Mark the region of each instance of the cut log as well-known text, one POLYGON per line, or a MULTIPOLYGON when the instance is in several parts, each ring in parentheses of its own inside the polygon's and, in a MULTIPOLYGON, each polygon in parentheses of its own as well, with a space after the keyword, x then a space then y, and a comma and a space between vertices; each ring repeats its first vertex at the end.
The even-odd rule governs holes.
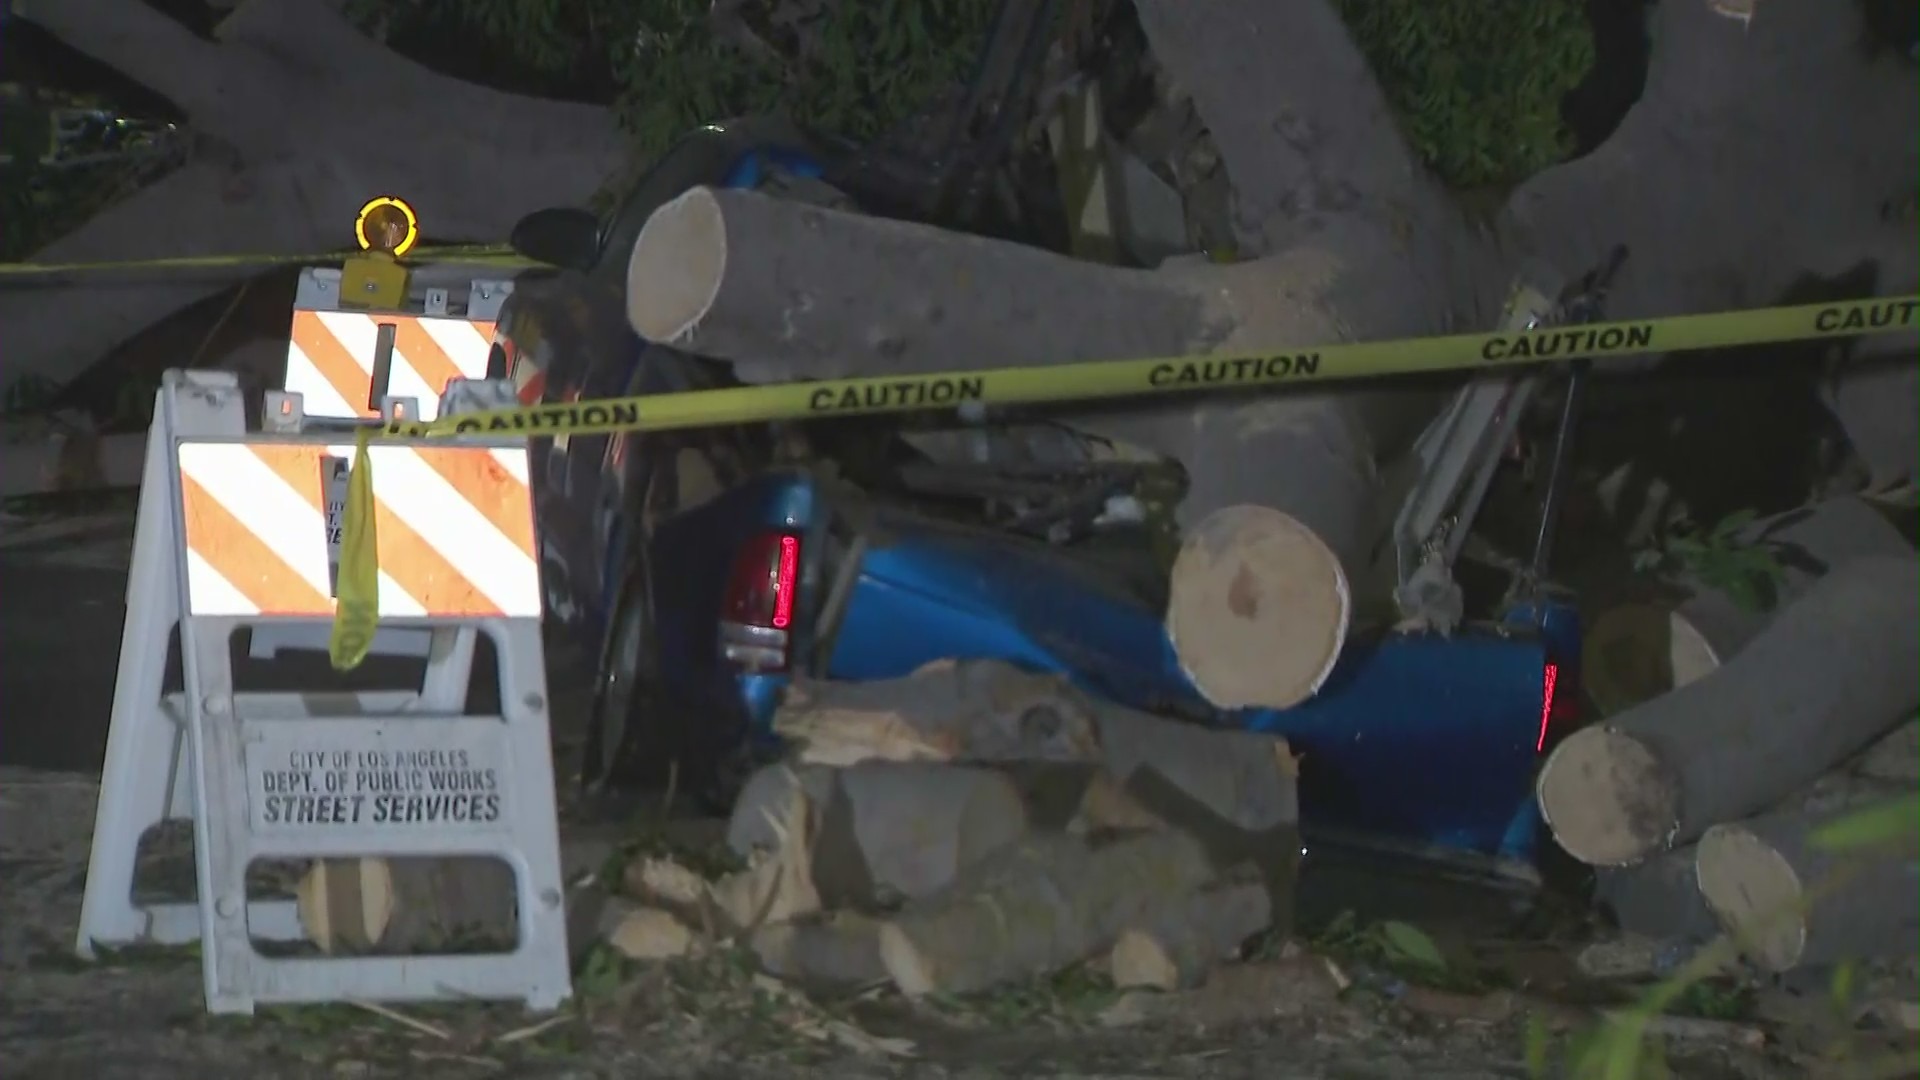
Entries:
POLYGON ((1247 939, 1267 928, 1271 917, 1269 894, 1263 884, 1228 886, 1204 890, 1165 912, 1152 924, 1128 929, 1120 934, 1110 954, 1108 970, 1113 983, 1118 988, 1149 988, 1167 991, 1197 987, 1216 964, 1232 956, 1247 939))
POLYGON ((671 857, 645 856, 629 864, 624 870, 621 883, 629 894, 646 901, 682 911, 697 910, 710 899, 710 884, 698 873, 671 857))
POLYGON ((512 947, 519 934, 513 870, 501 860, 481 857, 388 859, 370 857, 316 860, 294 890, 300 919, 309 939, 324 952, 361 953, 442 953, 455 944, 512 947))
POLYGON ((1920 858, 1909 843, 1888 850, 1825 853, 1808 842, 1811 833, 1857 809, 1847 807, 1821 814, 1778 813, 1708 829, 1698 845, 1698 881, 1708 906, 1753 962, 1775 973, 1843 961, 1911 957, 1920 946, 1920 858))
POLYGON ((1164 818, 1150 810, 1109 770, 1102 768, 1092 771, 1071 815, 1063 826, 1070 834, 1082 836, 1099 836, 1108 834, 1158 830, 1170 827, 1164 818))
POLYGON ((1721 929, 1700 893, 1695 874, 1695 849, 1691 846, 1661 854, 1631 867, 1601 867, 1596 873, 1594 900, 1619 928, 1631 934, 1657 941, 1677 959, 1684 959, 1685 952, 1716 937, 1721 929))
POLYGON ((998 660, 944 660, 931 663, 905 678, 864 682, 804 683, 794 687, 776 713, 773 725, 776 734, 799 744, 799 762, 845 766, 869 759, 904 761, 1089 761, 1097 757, 1097 740, 1087 705, 1059 676, 1032 674, 998 660))
POLYGON ((628 265, 628 319, 642 337, 733 361, 743 381, 898 372, 903 373, 1209 351, 1231 327, 1226 311, 1210 302, 1201 281, 1107 267, 1056 256, 1041 249, 958 234, 919 224, 860 216, 741 191, 695 188, 655 210, 639 234, 628 265), (1003 352, 1009 340, 1023 343, 1018 356, 1003 352))
POLYGON ((837 911, 817 920, 804 920, 760 927, 749 937, 749 944, 764 970, 773 976, 801 983, 835 987, 873 984, 889 978, 879 953, 879 922, 862 914, 837 911))
MULTIPOLYGON (((1322 248, 1291 249, 1255 262, 1223 266, 1201 262, 1143 271, 1093 265, 1024 246, 772 199, 752 192, 698 188, 658 209, 641 231, 629 264, 628 318, 640 334, 731 362, 743 382, 763 382, 1047 365, 1087 360, 1202 355, 1218 351, 1299 350, 1353 336, 1328 304, 1350 264, 1322 248)), ((1368 559, 1378 463, 1404 449, 1434 406, 1431 389, 1370 388, 1239 399, 1205 398, 1087 406, 1060 414, 1074 427, 1183 462, 1191 480, 1179 517, 1188 526, 1216 509, 1240 503, 1271 505, 1294 515, 1355 568, 1368 559), (1248 461, 1277 463, 1274 468, 1247 468, 1248 461)), ((1230 380, 1248 367, 1223 364, 1167 373, 1194 388, 1230 380)), ((1297 362, 1290 351, 1267 365, 1274 371, 1297 362)), ((1399 303, 1383 324, 1414 317, 1399 303)), ((1403 252, 1379 256, 1398 267, 1403 252)))
POLYGON ((1860 558, 1909 554, 1914 548, 1884 514, 1859 497, 1845 496, 1755 522, 1735 535, 1735 543, 1772 549, 1783 571, 1773 606, 1765 611, 1745 606, 1722 590, 1693 577, 1680 582, 1687 595, 1672 603, 1630 605, 1607 612, 1596 622, 1583 653, 1582 675, 1602 714, 1612 714, 1700 678, 1729 659, 1761 630, 1774 610, 1791 602, 1833 569, 1860 558))
POLYGON ((773 848, 755 850, 747 868, 715 882, 710 892, 728 931, 737 933, 810 915, 822 909, 821 899, 811 877, 818 807, 800 785, 789 787, 786 800, 767 815, 779 840, 773 848))
POLYGON ((1285 740, 1268 734, 1211 728, 1167 719, 1099 701, 1096 717, 1103 768, 1124 783, 1128 793, 1147 810, 1178 828, 1194 831, 1193 811, 1166 804, 1142 778, 1155 775, 1225 827, 1257 835, 1298 824, 1297 766, 1285 740))
POLYGON ((769 820, 769 808, 785 805, 797 785, 821 809, 809 873, 827 908, 890 906, 903 899, 927 896, 950 884, 963 869, 1027 833, 1027 818, 1021 793, 1007 777, 991 770, 933 763, 869 760, 840 770, 816 766, 771 766, 753 775, 737 800, 728 833, 729 846, 742 855, 778 840, 769 820))
POLYGON ((1739 655, 1707 677, 1573 735, 1556 748, 1541 770, 1537 790, 1542 813, 1561 846, 1576 858, 1597 866, 1627 865, 1659 851, 1693 841, 1712 825, 1741 820, 1778 802, 1864 749, 1920 708, 1920 671, 1912 661, 1920 646, 1920 562, 1910 557, 1859 559, 1831 573, 1778 615, 1739 655))
POLYGON ((1223 710, 1250 707, 1288 708, 1312 696, 1330 674, 1344 642, 1352 607, 1347 580, 1338 557, 1311 530, 1278 509, 1236 505, 1210 515, 1186 534, 1173 569, 1166 627, 1182 670, 1206 699, 1223 710))
POLYGON ((697 934, 671 912, 616 899, 609 903, 601 918, 603 936, 608 945, 625 957, 638 961, 656 961, 676 958, 695 952, 703 944, 697 934))
POLYGON ((942 894, 913 905, 881 926, 880 956, 894 983, 906 994, 965 993, 1056 971, 1106 947, 1125 927, 1150 924, 1205 883, 1213 871, 1199 843, 1178 832, 1139 834, 1092 851, 1076 839, 1057 834, 1032 837, 984 862, 942 894))

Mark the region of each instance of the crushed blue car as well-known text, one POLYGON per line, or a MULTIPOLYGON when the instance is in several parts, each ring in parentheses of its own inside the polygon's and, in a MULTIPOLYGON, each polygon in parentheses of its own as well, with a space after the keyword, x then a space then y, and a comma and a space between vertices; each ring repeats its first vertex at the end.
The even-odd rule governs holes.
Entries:
MULTIPOLYGON (((730 767, 779 750, 770 722, 783 690, 796 678, 867 680, 900 677, 941 658, 995 659, 1066 676, 1089 693, 1164 716, 1285 736, 1301 758, 1302 817, 1308 836, 1349 836, 1410 851, 1527 860, 1538 830, 1530 787, 1538 758, 1568 721, 1580 642, 1577 613, 1538 588, 1520 589, 1483 619, 1448 634, 1356 630, 1319 694, 1293 709, 1226 712, 1209 706, 1181 672, 1162 626, 1164 577, 1141 538, 1125 531, 1069 542, 930 510, 901 474, 925 462, 880 420, 807 427, 800 455, 781 446, 794 431, 751 426, 536 442, 534 468, 549 616, 579 646, 595 688, 580 777, 592 789, 674 782, 683 793, 727 803, 730 767)), ((650 210, 694 184, 730 185, 819 198, 819 152, 803 140, 753 123, 703 128, 667 154, 624 205, 604 221, 578 211, 541 211, 515 230, 515 247, 562 269, 520 280, 501 317, 497 376, 538 387, 541 401, 567 401, 732 385, 727 366, 637 339, 624 321, 624 254, 650 210)), ((1530 381, 1494 386, 1481 404, 1509 438, 1530 381)))
MULTIPOLYGON (((1472 627, 1452 635, 1379 633, 1353 639, 1316 697, 1292 709, 1225 712, 1209 707, 1182 674, 1162 626, 1162 604, 1147 575, 1120 572, 1065 547, 887 505, 799 470, 762 475, 662 529, 661 548, 691 558, 714 537, 757 527, 739 546, 720 597, 691 588, 662 597, 656 613, 687 625, 710 618, 698 609, 718 599, 719 684, 733 684, 746 737, 777 750, 770 723, 782 691, 794 677, 869 680, 901 677, 941 657, 998 658, 1033 670, 1062 673, 1086 692, 1129 706, 1200 723, 1282 734, 1301 755, 1302 818, 1322 835, 1350 835, 1416 849, 1524 860, 1532 856, 1537 820, 1530 791, 1535 763, 1566 714, 1579 628, 1573 609, 1552 603, 1515 605, 1500 624, 1472 627)), ((701 681, 683 657, 662 663, 691 689, 701 681)))

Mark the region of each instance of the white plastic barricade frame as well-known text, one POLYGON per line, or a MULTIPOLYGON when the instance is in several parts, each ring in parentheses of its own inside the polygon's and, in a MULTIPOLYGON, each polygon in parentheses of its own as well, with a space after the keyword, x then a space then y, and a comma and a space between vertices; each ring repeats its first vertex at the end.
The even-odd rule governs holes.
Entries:
POLYGON ((169 371, 158 394, 142 486, 108 748, 79 931, 78 952, 90 957, 96 945, 200 942, 207 1005, 212 1012, 250 1012, 256 1003, 460 999, 522 1000, 535 1009, 556 1007, 571 994, 540 620, 540 593, 524 442, 463 440, 377 444, 370 448, 382 564, 379 604, 382 624, 430 629, 435 642, 420 691, 236 693, 230 641, 238 628, 280 624, 326 626, 333 606, 324 521, 322 470, 353 451, 341 435, 247 434, 238 382, 228 373, 169 371), (255 860, 352 857, 497 857, 516 878, 518 941, 512 952, 479 955, 287 957, 261 955, 252 940, 295 941, 305 937, 293 901, 247 901, 246 871, 255 860), (132 893, 137 847, 149 827, 179 817, 193 820, 198 904, 136 905, 132 893), (500 663, 501 716, 463 716, 476 632, 490 635, 500 663), (170 630, 180 629, 184 691, 162 693, 170 630))

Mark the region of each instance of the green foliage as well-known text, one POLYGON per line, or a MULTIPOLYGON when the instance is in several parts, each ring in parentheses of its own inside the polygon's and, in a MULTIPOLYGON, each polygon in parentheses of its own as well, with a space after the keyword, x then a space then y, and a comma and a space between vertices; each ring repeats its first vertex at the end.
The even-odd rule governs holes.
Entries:
POLYGON ((1339 912, 1315 937, 1315 944, 1326 952, 1346 958, 1377 965, 1423 981, 1431 981, 1447 972, 1449 966, 1445 957, 1429 935, 1412 924, 1391 920, 1365 925, 1360 924, 1352 910, 1339 912))
POLYGON ((1586 76, 1595 59, 1593 40, 1581 0, 1336 0, 1359 47, 1372 64, 1404 132, 1419 155, 1448 183, 1459 188, 1507 187, 1567 157, 1574 142, 1560 114, 1561 99, 1586 76))
POLYGON ((460 75, 458 59, 432 56, 431 27, 451 27, 499 52, 513 70, 487 81, 513 83, 529 91, 577 94, 596 71, 610 79, 616 106, 643 159, 653 157, 677 137, 700 125, 740 115, 784 111, 804 127, 849 139, 870 140, 908 117, 938 93, 965 80, 996 8, 995 0, 840 0, 827 4, 752 0, 740 5, 744 23, 764 49, 715 35, 710 0, 350 0, 348 12, 361 27, 460 75))
POLYGON ((170 166, 177 156, 171 127, 103 116, 93 132, 58 132, 55 117, 107 109, 104 102, 84 95, 35 93, 15 84, 0 85, 0 223, 0 262, 19 260, 74 228, 170 166))
MULTIPOLYGON (((781 109, 804 127, 855 140, 870 140, 905 120, 942 92, 966 80, 997 7, 997 0, 742 0, 737 9, 757 45, 715 33, 711 0, 349 0, 347 10, 359 25, 435 67, 520 92, 613 99, 643 161, 695 126, 735 116, 781 109)), ((1509 185, 1565 157, 1573 142, 1560 116, 1560 102, 1594 64, 1592 36, 1579 0, 1336 0, 1358 44, 1373 66, 1415 151, 1447 182, 1464 189, 1509 185)))
POLYGON ((1769 611, 1778 600, 1778 590, 1786 571, 1775 548, 1764 542, 1754 542, 1741 535, 1755 522, 1754 510, 1742 510, 1729 515, 1704 531, 1683 520, 1677 523, 1660 543, 1634 554, 1634 569, 1644 572, 1678 571, 1724 593, 1737 605, 1755 612, 1769 611))

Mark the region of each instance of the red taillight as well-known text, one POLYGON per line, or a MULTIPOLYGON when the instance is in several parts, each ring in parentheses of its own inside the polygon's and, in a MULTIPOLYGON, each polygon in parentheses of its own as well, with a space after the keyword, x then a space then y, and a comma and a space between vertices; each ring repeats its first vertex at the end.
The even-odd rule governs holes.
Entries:
POLYGON ((1536 753, 1543 752, 1554 710, 1557 686, 1559 681, 1559 666, 1554 663, 1546 663, 1543 670, 1541 718, 1536 747, 1536 753))
POLYGON ((756 536, 745 545, 735 559, 722 606, 720 633, 722 654, 735 665, 750 670, 783 670, 788 664, 789 632, 793 618, 802 544, 797 534, 769 532, 756 536))

